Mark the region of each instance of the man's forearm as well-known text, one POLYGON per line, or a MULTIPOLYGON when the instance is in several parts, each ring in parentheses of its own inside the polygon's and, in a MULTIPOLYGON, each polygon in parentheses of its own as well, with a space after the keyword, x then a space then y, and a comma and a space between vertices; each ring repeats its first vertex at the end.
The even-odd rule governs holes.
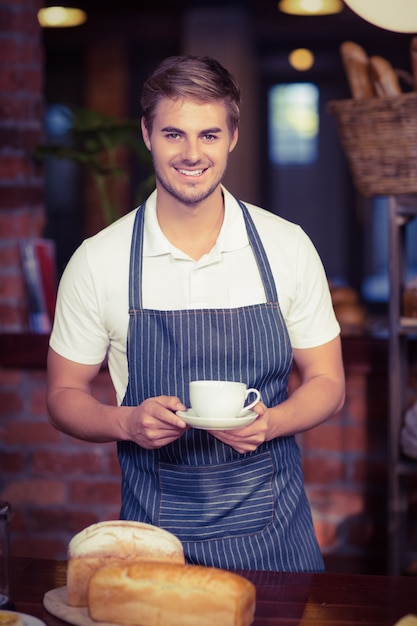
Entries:
POLYGON ((132 407, 121 407, 106 405, 99 402, 89 393, 78 389, 64 388, 55 390, 47 396, 47 406, 51 424, 60 431, 77 438, 93 442, 109 442, 123 439, 122 419, 125 413, 132 411, 132 407))
POLYGON ((341 381, 337 381, 324 377, 318 376, 309 380, 296 389, 286 401, 279 405, 270 409, 272 416, 272 427, 271 438, 296 434, 310 429, 325 421, 342 408, 344 401, 344 385, 341 381))

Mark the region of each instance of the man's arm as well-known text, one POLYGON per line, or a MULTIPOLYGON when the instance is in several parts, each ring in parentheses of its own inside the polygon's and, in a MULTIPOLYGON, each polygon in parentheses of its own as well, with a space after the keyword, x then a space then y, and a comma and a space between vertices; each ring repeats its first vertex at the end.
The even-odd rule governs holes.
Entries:
POLYGON ((212 432, 215 436, 241 453, 253 451, 263 442, 279 437, 296 434, 309 429, 325 421, 342 408, 345 397, 345 380, 341 349, 340 336, 331 341, 318 347, 307 349, 293 349, 294 359, 297 366, 301 380, 301 384, 289 397, 285 402, 273 407, 267 407, 261 402, 256 405, 253 410, 260 416, 253 423, 246 427, 237 430, 212 432))
POLYGON ((340 336, 327 343, 314 348, 293 350, 294 359, 300 375, 301 383, 284 403, 268 410, 271 414, 268 439, 280 436, 295 434, 309 429, 325 421, 342 408, 345 398, 345 379, 342 356, 340 336))
POLYGON ((102 364, 92 365, 79 364, 63 357, 50 348, 48 354, 47 405, 51 424, 60 431, 80 439, 95 442, 106 442, 122 440, 131 440, 148 449, 158 448, 177 439, 187 426, 174 412, 186 408, 177 398, 165 396, 147 399, 139 407, 119 407, 102 404, 92 396, 92 385, 102 364))

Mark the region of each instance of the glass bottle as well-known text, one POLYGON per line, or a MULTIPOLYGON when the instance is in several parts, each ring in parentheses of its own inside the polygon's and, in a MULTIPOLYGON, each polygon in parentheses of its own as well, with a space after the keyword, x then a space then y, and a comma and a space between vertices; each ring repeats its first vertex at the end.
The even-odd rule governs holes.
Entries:
POLYGON ((11 515, 11 508, 8 502, 0 500, 0 610, 13 609, 13 605, 10 597, 8 564, 9 554, 9 522, 11 515))

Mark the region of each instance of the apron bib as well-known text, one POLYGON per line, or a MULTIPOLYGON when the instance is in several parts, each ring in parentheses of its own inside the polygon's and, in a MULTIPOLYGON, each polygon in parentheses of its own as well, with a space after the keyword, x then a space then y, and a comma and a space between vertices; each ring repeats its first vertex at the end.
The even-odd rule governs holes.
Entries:
MULTIPOLYGON (((132 442, 118 442, 118 450, 122 476, 122 519, 136 520, 160 526, 175 534, 182 542, 187 562, 229 569, 251 569, 275 571, 323 571, 323 562, 314 533, 310 509, 304 490, 300 453, 294 436, 284 437, 263 443, 255 452, 240 454, 204 431, 190 428, 176 441, 157 450, 146 450, 132 442)), ((129 379, 123 405, 138 405, 147 398, 162 395, 178 396, 186 406, 190 406, 188 387, 190 381, 196 379, 241 381, 260 390, 263 402, 268 406, 279 404, 287 398, 287 386, 292 367, 292 350, 286 326, 279 307, 275 284, 264 248, 247 209, 240 202, 250 242, 264 286, 267 303, 229 309, 170 310, 164 311, 143 309, 141 288, 144 205, 138 209, 132 235, 129 284, 129 326, 127 348, 129 379)))

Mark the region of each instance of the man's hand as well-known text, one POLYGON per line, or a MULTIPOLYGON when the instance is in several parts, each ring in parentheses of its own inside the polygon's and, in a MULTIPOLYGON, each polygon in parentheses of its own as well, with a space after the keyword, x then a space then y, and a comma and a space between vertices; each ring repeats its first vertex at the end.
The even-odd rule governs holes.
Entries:
POLYGON ((267 438, 268 428, 269 424, 267 407, 260 401, 251 409, 259 415, 254 422, 244 427, 231 430, 214 430, 208 431, 214 436, 225 444, 229 445, 239 453, 243 453, 255 451, 267 438))
POLYGON ((133 408, 129 416, 126 420, 126 439, 133 441, 145 449, 156 449, 166 445, 174 441, 180 437, 188 427, 182 419, 176 415, 176 411, 187 410, 177 397, 165 396, 154 397, 147 399, 137 407, 133 408))

